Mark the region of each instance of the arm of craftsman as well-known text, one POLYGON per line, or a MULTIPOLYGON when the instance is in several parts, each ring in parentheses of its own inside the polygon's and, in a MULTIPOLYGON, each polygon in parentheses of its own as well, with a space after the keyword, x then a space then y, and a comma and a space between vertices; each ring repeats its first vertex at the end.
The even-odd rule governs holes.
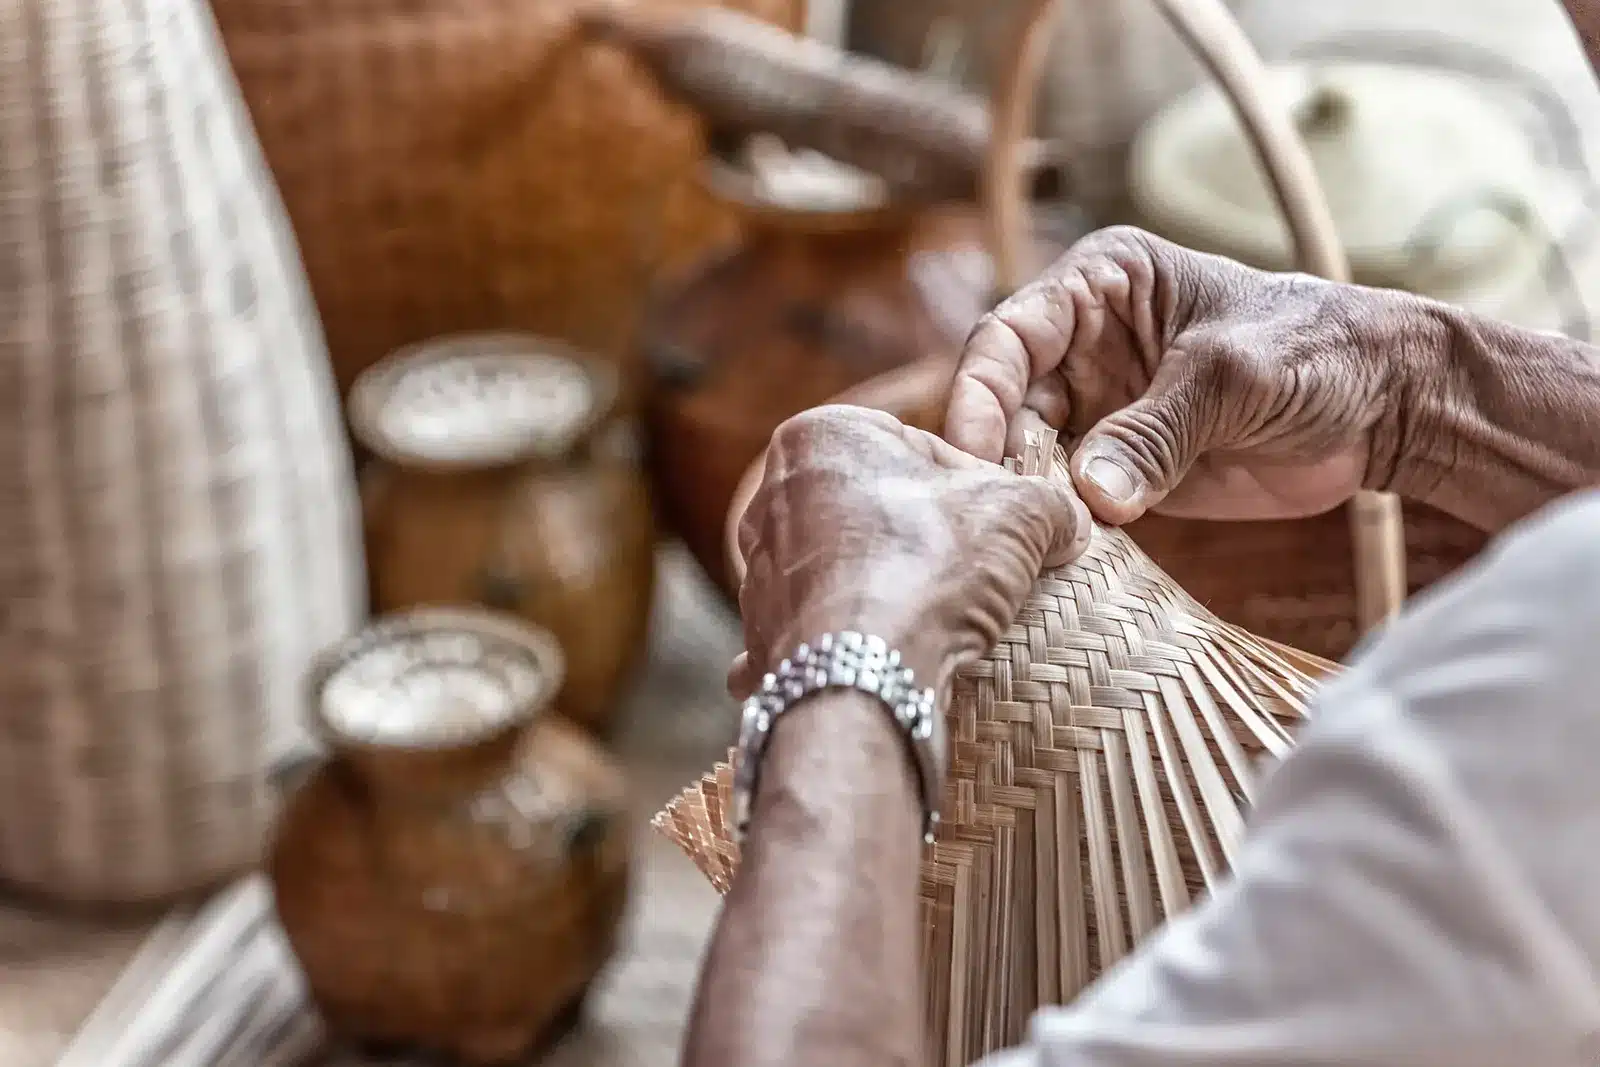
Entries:
POLYGON ((1426 595, 1368 646, 1345 675, 1324 691, 1299 747, 1267 778, 1232 880, 1194 911, 1167 926, 1069 1008, 1040 1012, 1028 1047, 997 1057, 989 1067, 1588 1067, 1600 1060, 1600 773, 1600 491, 1572 496, 1507 535, 1481 564, 1426 595))
POLYGON ((1433 506, 1491 532, 1498 531, 1574 490, 1600 485, 1600 350, 1557 334, 1526 330, 1428 302, 1426 309, 1440 338, 1439 357, 1420 364, 1403 423, 1409 439, 1397 449, 1394 464, 1382 487, 1433 506))
MULTIPOLYGON (((924 1011, 919 971, 921 918, 918 901, 923 815, 913 747, 886 707, 874 697, 827 688, 777 714, 765 755, 758 759, 754 806, 741 864, 708 951, 687 1041, 685 1067, 921 1067, 924 1011)), ((878 411, 831 405, 794 417, 778 429, 769 445, 763 480, 742 519, 739 541, 748 569, 740 597, 747 651, 729 681, 738 696, 752 689, 751 662, 764 671, 805 643, 848 629, 882 638, 922 684, 942 694, 956 669, 990 649, 1015 616, 1044 565, 1060 565, 1082 554, 1091 533, 1086 507, 1061 482, 1010 474, 878 411)), ((931 747, 943 752, 942 715, 937 715, 931 747)))
POLYGON ((921 1067, 922 1000, 919 979, 917 888, 922 816, 906 743, 882 707, 862 693, 823 693, 786 715, 776 728, 766 756, 739 875, 730 890, 707 956, 684 1061, 687 1067, 921 1067))

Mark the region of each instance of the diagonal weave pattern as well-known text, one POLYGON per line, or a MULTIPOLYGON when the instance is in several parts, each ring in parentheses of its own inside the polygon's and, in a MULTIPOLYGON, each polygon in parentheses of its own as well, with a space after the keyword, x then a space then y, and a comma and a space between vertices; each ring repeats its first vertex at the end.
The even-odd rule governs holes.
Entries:
MULTIPOLYGON (((1317 683, 1335 665, 1260 639, 1214 617, 1167 578, 1120 530, 1098 529, 1080 561, 1042 575, 1017 619, 993 652, 958 675, 946 721, 952 758, 939 837, 924 856, 920 897, 931 1063, 954 1067, 1020 1041, 1034 1008, 1067 1001, 1149 934, 1217 884, 1230 868, 1262 764, 1286 755, 1317 683)), ((719 892, 726 892, 740 858, 731 837, 731 769, 724 763, 690 787, 657 816, 655 826, 686 851, 719 892)), ((1023 469, 1040 470, 1050 441, 1032 443, 1023 469)))

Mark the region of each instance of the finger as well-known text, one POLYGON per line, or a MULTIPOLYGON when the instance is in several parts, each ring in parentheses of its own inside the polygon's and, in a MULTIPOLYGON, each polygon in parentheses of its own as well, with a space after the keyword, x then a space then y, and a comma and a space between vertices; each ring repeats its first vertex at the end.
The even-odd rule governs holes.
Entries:
POLYGON ((948 470, 992 469, 996 466, 958 448, 937 435, 914 426, 902 425, 901 430, 903 438, 908 446, 940 467, 948 470))
POLYGON ((727 688, 730 695, 738 701, 744 701, 757 689, 761 676, 751 665, 748 653, 742 651, 734 660, 727 674, 727 688))
POLYGON ((755 549, 760 534, 759 505, 762 500, 761 488, 753 495, 740 519, 737 531, 737 540, 740 557, 747 566, 755 549))
POLYGON ((1094 523, 1088 507, 1072 487, 1054 479, 1036 476, 1027 476, 1019 479, 1024 492, 1033 495, 1034 513, 1042 516, 1039 564, 1041 568, 1052 568, 1066 565, 1081 556, 1088 546, 1092 535, 1094 523))
POLYGON ((1133 521, 1169 496, 1216 437, 1218 415, 1205 364, 1179 359, 1165 361, 1146 395, 1095 424, 1079 444, 1068 465, 1077 490, 1098 520, 1118 525, 1133 521))
POLYGON ((1076 270, 1067 269, 1066 277, 1058 276, 1059 263, 1046 276, 1022 289, 981 320, 966 342, 953 382, 945 426, 945 438, 959 448, 993 464, 999 462, 1004 452, 1008 427, 1022 408, 1030 383, 1051 373, 1060 363, 1069 348, 1075 325, 1075 302, 1065 291, 1070 284, 1081 284, 1082 279, 1076 270))
POLYGON ((757 552, 748 559, 747 574, 739 589, 738 604, 742 623, 747 670, 758 678, 768 669, 771 637, 769 629, 774 623, 767 616, 780 613, 776 605, 763 603, 774 595, 772 577, 773 567, 771 554, 765 550, 757 552))

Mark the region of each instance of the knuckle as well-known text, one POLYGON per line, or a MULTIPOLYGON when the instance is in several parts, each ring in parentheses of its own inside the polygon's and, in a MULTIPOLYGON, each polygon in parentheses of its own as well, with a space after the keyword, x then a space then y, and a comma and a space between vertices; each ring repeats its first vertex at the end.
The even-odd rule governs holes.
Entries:
POLYGON ((1168 482, 1180 473, 1186 452, 1185 443, 1195 437, 1193 424, 1197 414, 1191 410, 1169 405, 1158 411, 1141 408, 1127 409, 1108 419, 1104 427, 1105 436, 1117 445, 1125 458, 1136 467, 1140 475, 1151 482, 1162 483, 1168 482))
POLYGON ((786 447, 797 443, 811 440, 826 430, 830 416, 825 406, 805 410, 791 416, 778 425, 772 436, 772 442, 780 447, 786 447))
POLYGON ((1229 394, 1253 386, 1263 374, 1262 355, 1246 345, 1230 343, 1208 345, 1196 362, 1195 373, 1210 384, 1212 388, 1229 394))
POLYGON ((1116 224, 1093 231, 1082 238, 1074 246, 1073 251, 1080 251, 1085 253, 1117 256, 1136 255, 1154 259, 1153 251, 1157 242, 1166 243, 1148 231, 1130 224, 1116 224))
POLYGON ((1109 259, 1125 272, 1134 290, 1147 293, 1169 344, 1173 336, 1195 322, 1211 317, 1242 289, 1261 288, 1271 276, 1223 257, 1195 251, 1133 225, 1121 224, 1096 231, 1080 241, 1073 251, 1109 259))

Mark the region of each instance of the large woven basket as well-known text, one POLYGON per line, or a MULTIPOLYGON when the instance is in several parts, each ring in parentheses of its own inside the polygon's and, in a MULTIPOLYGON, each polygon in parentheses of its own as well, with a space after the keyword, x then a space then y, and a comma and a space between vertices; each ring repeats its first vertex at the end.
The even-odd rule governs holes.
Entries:
MULTIPOLYGON (((1120 530, 1100 528, 1080 561, 1042 575, 1017 619, 994 650, 957 676, 946 722, 952 754, 940 832, 924 856, 919 896, 930 1064, 957 1067, 1022 1039, 1028 1017, 1040 1005, 1065 1002, 1163 923, 1216 886, 1230 868, 1262 763, 1286 754, 1316 684, 1334 665, 1263 640, 1217 619, 1179 588, 1120 530)), ((720 893, 728 889, 740 859, 731 835, 731 767, 723 763, 675 799, 654 821, 658 829, 684 849, 720 893)), ((1025 472, 1043 472, 1048 443, 1039 440, 1024 459, 1025 472)), ((1064 452, 1056 449, 1053 476, 1066 478, 1064 452)))
MULTIPOLYGON (((260 138, 298 234, 339 380, 346 390, 360 371, 400 345, 450 333, 509 327, 564 338, 608 356, 621 346, 651 274, 733 235, 731 216, 714 205, 693 180, 702 148, 692 115, 668 105, 645 72, 616 49, 584 41, 574 17, 590 0, 327 0, 321 4, 275 0, 214 0, 218 19, 260 138)), ((729 0, 730 5, 793 29, 802 19, 800 0, 729 0)), ((644 7, 674 10, 696 7, 701 0, 636 0, 644 7)))
POLYGON ((273 810, 267 767, 297 735, 300 677, 315 652, 353 627, 361 607, 357 503, 324 346, 280 203, 264 165, 203 0, 32 0, 5 6, 0 74, 0 246, 7 265, 0 361, 0 865, 0 880, 58 898, 114 902, 159 898, 213 883, 253 863, 273 810))

